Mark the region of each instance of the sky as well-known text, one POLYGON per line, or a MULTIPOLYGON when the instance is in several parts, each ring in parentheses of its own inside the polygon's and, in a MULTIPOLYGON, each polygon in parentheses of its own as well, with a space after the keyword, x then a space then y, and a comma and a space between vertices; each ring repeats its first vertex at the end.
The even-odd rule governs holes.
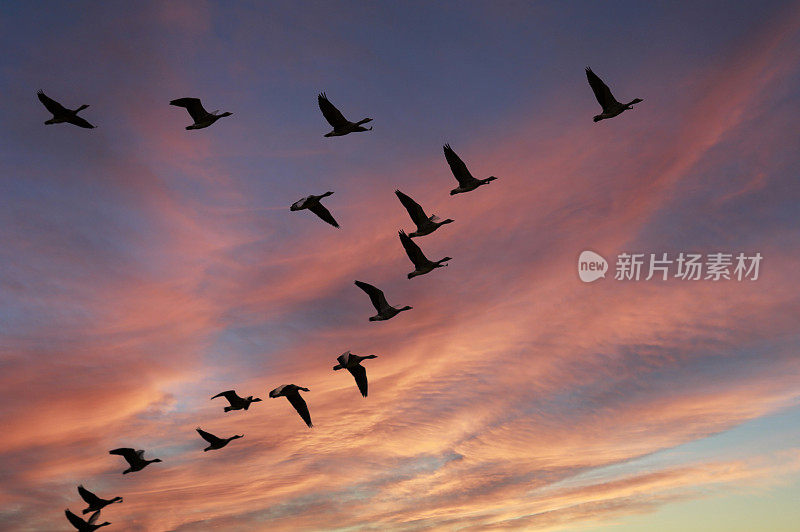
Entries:
POLYGON ((114 529, 131 531, 382 530, 709 531, 794 531, 800 516, 800 343, 797 265, 800 260, 800 6, 795 2, 140 2, 8 2, 0 24, 0 310, 0 530, 69 530, 63 509, 81 512, 78 483, 107 498, 125 498, 100 514, 114 529), (623 253, 683 253, 762 254, 757 280, 615 280, 616 258, 623 253), (408 281, 412 267, 396 235, 414 228, 393 192, 398 188, 452 223, 416 241, 430 258, 453 257, 448 267, 408 281), (373 118, 373 131, 332 138, 315 100, 322 90, 350 119, 373 118), (645 100, 615 119, 592 122, 600 109, 585 78, 587 65, 606 81, 620 101, 645 100), (441 152, 448 142, 477 177, 499 177, 471 193, 449 196, 456 184, 441 152), (69 108, 90 104, 81 114, 97 129, 42 124, 51 117, 35 96, 40 89, 69 108), (169 100, 199 96, 208 109, 233 112, 206 130, 186 131, 190 117, 169 100), (378 285, 393 304, 414 306, 388 322, 368 322, 374 310, 354 279, 378 285), (366 362, 370 395, 362 399, 350 375, 330 369, 343 351, 379 356, 366 362), (315 427, 307 428, 285 399, 268 399, 268 391, 288 382, 303 386, 315 427), (297 198, 332 190, 325 203, 342 226, 337 230, 307 212, 288 211, 297 198), (132 446, 164 461, 130 475, 109 449, 132 446), (585 284, 578 277, 577 258, 590 249, 609 261, 607 277, 585 284), (231 388, 265 399, 245 412, 223 412, 224 401, 209 397, 231 388), (205 454, 195 426, 222 436, 245 434, 224 449, 205 454))

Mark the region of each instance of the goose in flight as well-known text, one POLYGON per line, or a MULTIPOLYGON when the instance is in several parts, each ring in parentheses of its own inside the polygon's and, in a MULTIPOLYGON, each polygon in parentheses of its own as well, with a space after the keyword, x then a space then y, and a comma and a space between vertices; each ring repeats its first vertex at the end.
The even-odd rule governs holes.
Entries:
POLYGON ((209 446, 202 451, 206 452, 212 450, 220 449, 224 447, 234 439, 242 438, 245 435, 235 435, 228 438, 220 438, 212 434, 205 431, 198 427, 196 430, 201 437, 209 443, 209 446))
POLYGON ((64 123, 69 123, 83 128, 87 128, 91 129, 96 127, 77 115, 77 113, 90 106, 85 104, 74 110, 68 109, 64 107, 59 103, 45 95, 41 89, 37 94, 39 100, 54 117, 44 122, 45 125, 64 123))
POLYGON ((310 195, 299 200, 290 206, 290 210, 295 211, 307 209, 314 213, 321 219, 334 227, 339 228, 339 225, 325 206, 321 204, 321 199, 333 194, 332 190, 320 195, 310 195))
POLYGON ((103 499, 86 489, 80 484, 77 489, 80 496, 89 506, 81 512, 85 514, 98 511, 111 504, 119 502, 119 503, 123 502, 123 498, 118 496, 111 499, 103 499))
POLYGON ((106 522, 98 524, 96 523, 99 517, 100 511, 98 510, 93 513, 87 521, 85 521, 80 517, 73 513, 69 509, 65 509, 65 514, 70 523, 80 532, 92 532, 104 526, 110 525, 110 522, 106 522))
POLYGON ((450 191, 450 195, 468 192, 497 179, 494 175, 484 179, 476 179, 469 171, 466 165, 452 149, 449 144, 445 144, 443 148, 446 159, 454 176, 459 183, 458 187, 450 191))
POLYGON ((310 429, 313 426, 308 408, 306 403, 299 393, 300 390, 307 392, 311 390, 292 384, 286 384, 278 387, 269 392, 269 398, 286 397, 294 408, 305 422, 310 429))
POLYGON ((368 294, 373 305, 378 313, 374 316, 370 317, 368 321, 382 321, 390 319, 402 311, 410 310, 414 307, 408 306, 398 308, 389 305, 383 292, 376 287, 370 284, 356 280, 354 284, 368 294))
POLYGON ((636 98, 625 104, 623 104, 617 101, 606 84, 587 66, 585 72, 589 83, 598 101, 602 108, 602 113, 593 117, 594 122, 615 117, 627 110, 633 109, 633 105, 642 102, 642 99, 636 98))
POLYGON ((171 101, 170 105, 181 107, 186 109, 194 121, 192 125, 186 126, 186 130, 202 129, 208 127, 221 118, 233 115, 229 112, 220 113, 216 109, 212 114, 205 110, 201 103, 201 100, 197 98, 186 97, 177 99, 171 101))
POLYGON ((361 125, 372 121, 372 118, 365 118, 355 123, 348 121, 343 115, 327 98, 325 93, 318 94, 318 104, 323 115, 328 122, 333 127, 332 131, 324 135, 325 137, 342 136, 354 132, 370 131, 373 127, 365 128, 361 125))
POLYGON ((422 207, 410 197, 406 195, 399 190, 395 190, 396 195, 407 211, 412 220, 418 228, 408 236, 412 238, 427 235, 432 233, 442 225, 451 223, 455 220, 449 219, 441 220, 435 215, 427 216, 422 207))
POLYGON ((352 354, 349 350, 337 357, 339 364, 333 367, 333 370, 347 369, 353 376, 360 392, 363 397, 367 397, 368 393, 368 383, 365 368, 361 365, 361 361, 368 359, 372 359, 377 358, 377 355, 371 355, 361 356, 352 354))
POLYGON ((263 401, 259 398, 254 398, 252 395, 245 398, 240 397, 233 389, 219 393, 211 398, 212 399, 220 397, 225 397, 231 405, 224 407, 224 412, 228 412, 234 410, 248 410, 251 403, 263 401))
POLYGON ((132 448, 120 448, 109 451, 109 454, 122 456, 128 463, 130 467, 122 473, 124 474, 141 470, 151 463, 162 462, 162 459, 156 459, 148 460, 144 459, 144 450, 136 450, 132 448))
POLYGON ((446 262, 453 259, 450 257, 445 257, 435 262, 428 260, 420 248, 402 229, 399 233, 400 240, 409 258, 415 266, 415 270, 407 275, 409 280, 417 276, 426 274, 437 268, 447 266, 446 262))

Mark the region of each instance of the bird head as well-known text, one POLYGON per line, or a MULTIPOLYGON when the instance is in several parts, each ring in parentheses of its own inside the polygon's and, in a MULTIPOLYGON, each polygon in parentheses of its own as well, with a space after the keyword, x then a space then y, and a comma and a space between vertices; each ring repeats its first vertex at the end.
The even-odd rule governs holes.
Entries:
POLYGON ((251 402, 261 402, 262 400, 263 399, 257 398, 252 397, 254 396, 249 396, 248 399, 251 402))

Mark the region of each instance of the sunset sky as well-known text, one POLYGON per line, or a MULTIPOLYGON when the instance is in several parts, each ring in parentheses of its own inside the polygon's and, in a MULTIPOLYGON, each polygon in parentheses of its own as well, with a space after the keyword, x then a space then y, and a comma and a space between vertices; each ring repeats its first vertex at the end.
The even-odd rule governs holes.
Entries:
POLYGON ((105 497, 125 497, 101 512, 113 531, 530 530, 597 532, 796 532, 800 515, 800 3, 758 2, 201 2, 8 2, 0 20, 0 531, 70 531, 63 509, 81 513, 78 483, 105 497), (761 253, 758 280, 614 280, 616 255, 630 253, 761 253), (397 187, 452 224, 416 241, 430 258, 453 257, 447 267, 415 279, 396 232, 414 226, 393 192, 397 187), (600 108, 585 78, 586 65, 607 82, 619 100, 645 100, 615 119, 593 123, 600 108), (374 130, 331 139, 315 98, 322 91, 349 119, 374 118, 374 130), (477 177, 499 178, 471 193, 449 196, 456 184, 441 151, 449 142, 477 177), (69 108, 90 104, 81 114, 98 129, 42 124, 51 116, 35 97, 39 88, 69 108), (208 109, 233 112, 207 129, 188 132, 189 115, 169 100, 199 96, 208 109), (382 287, 391 303, 415 307, 386 322, 368 322, 374 311, 355 278, 382 287), (379 357, 366 363, 370 396, 362 399, 349 373, 330 369, 345 350, 379 357), (309 430, 285 399, 268 399, 268 391, 287 382, 303 386, 315 427, 309 430), (342 226, 338 231, 307 211, 289 212, 296 199, 334 190, 325 203, 342 226), (612 271, 588 285, 577 277, 577 257, 586 249, 607 257, 612 271), (135 447, 164 462, 123 477, 124 460, 107 452, 115 447, 135 447), (245 412, 223 412, 224 400, 208 398, 230 388, 265 399, 245 412), (246 435, 222 450, 203 454, 196 426, 221 436, 246 435))

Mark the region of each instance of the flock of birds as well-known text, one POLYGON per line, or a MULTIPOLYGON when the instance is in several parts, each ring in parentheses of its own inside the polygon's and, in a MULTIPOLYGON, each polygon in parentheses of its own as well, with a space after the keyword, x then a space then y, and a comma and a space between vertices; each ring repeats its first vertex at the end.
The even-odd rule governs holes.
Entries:
MULTIPOLYGON (((431 234, 441 227, 454 221, 427 214, 417 202, 399 190, 394 192, 417 228, 409 234, 399 230, 400 241, 415 269, 406 276, 411 279, 445 266, 451 256, 434 261, 428 259, 413 239, 431 234)), ((122 497, 101 498, 82 486, 77 487, 80 496, 88 505, 81 513, 90 515, 86 520, 66 509, 65 514, 70 523, 81 532, 91 532, 111 523, 98 523, 101 510, 111 504, 123 502, 122 497)), ((594 122, 615 117, 642 101, 639 97, 627 103, 618 102, 606 84, 587 66, 586 77, 603 112, 593 117, 594 122)), ((369 117, 352 123, 329 101, 325 93, 319 93, 318 104, 324 117, 333 129, 325 137, 343 136, 351 133, 371 131, 372 127, 367 128, 363 125, 371 121, 369 117)), ((459 186, 450 191, 451 195, 470 192, 497 179, 494 175, 483 179, 475 178, 462 160, 449 145, 443 145, 445 158, 459 186)), ((232 116, 230 112, 208 112, 198 98, 181 98, 170 101, 171 105, 185 108, 194 122, 185 129, 190 130, 207 128, 221 118, 232 116)), ((72 111, 39 91, 38 98, 53 116, 45 125, 67 123, 89 129, 96 127, 77 114, 89 106, 84 104, 72 111)), ((336 371, 346 369, 353 377, 361 395, 366 398, 368 394, 368 382, 365 368, 361 365, 364 360, 377 358, 376 355, 359 356, 347 351, 337 357, 337 363, 332 369, 336 371)), ((391 319, 403 311, 412 310, 411 306, 397 307, 389 304, 383 292, 373 285, 356 280, 355 285, 367 294, 377 313, 368 321, 381 321, 391 319)), ((285 397, 309 428, 313 426, 308 406, 300 393, 310 389, 293 384, 286 384, 269 391, 269 398, 285 397)), ((327 223, 337 228, 339 224, 321 201, 334 193, 329 191, 319 195, 309 195, 291 205, 290 211, 308 210, 327 223)), ((145 451, 132 448, 116 448, 108 453, 120 456, 129 464, 122 475, 139 471, 153 463, 163 462, 159 458, 145 459, 145 451)), ((222 397, 230 403, 223 411, 248 410, 251 404, 262 400, 254 396, 241 397, 232 389, 215 394, 211 399, 222 397)), ((244 434, 222 438, 198 428, 197 433, 209 444, 202 451, 219 450, 244 434)))

